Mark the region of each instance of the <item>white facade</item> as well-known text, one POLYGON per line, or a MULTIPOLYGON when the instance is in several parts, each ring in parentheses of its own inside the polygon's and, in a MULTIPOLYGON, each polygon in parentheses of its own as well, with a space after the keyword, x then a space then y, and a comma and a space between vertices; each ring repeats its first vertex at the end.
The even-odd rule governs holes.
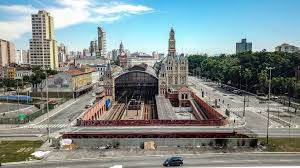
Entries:
POLYGON ((290 53, 300 52, 299 48, 295 46, 287 44, 286 45, 285 43, 281 45, 276 47, 275 50, 276 51, 278 51, 290 53))
POLYGON ((24 76, 31 76, 32 74, 32 70, 30 69, 24 69, 26 68, 22 69, 18 69, 18 67, 16 70, 16 74, 15 79, 23 79, 24 76))
POLYGON ((160 61, 159 59, 147 58, 135 57, 132 57, 128 58, 128 65, 129 67, 133 67, 135 65, 139 65, 143 63, 148 65, 149 66, 153 67, 155 63, 160 61))

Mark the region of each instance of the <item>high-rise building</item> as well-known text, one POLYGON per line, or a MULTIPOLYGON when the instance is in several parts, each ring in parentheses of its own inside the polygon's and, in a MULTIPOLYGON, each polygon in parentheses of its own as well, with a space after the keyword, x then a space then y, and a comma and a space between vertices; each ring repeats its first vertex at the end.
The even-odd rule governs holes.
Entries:
POLYGON ((110 58, 114 61, 117 61, 118 59, 118 50, 117 49, 113 49, 112 52, 112 57, 110 58))
POLYGON ((66 47, 62 42, 58 47, 58 62, 66 62, 64 61, 68 60, 68 56, 69 56, 67 45, 66 47))
POLYGON ((98 27, 98 51, 96 55, 97 57, 106 58, 106 33, 102 27, 98 27))
POLYGON ((30 61, 31 65, 36 66, 41 66, 44 68, 58 69, 58 53, 57 42, 55 41, 54 32, 54 27, 53 18, 48 12, 41 10, 36 14, 32 14, 32 39, 30 39, 30 61))
POLYGON ((96 53, 97 49, 97 42, 95 39, 94 41, 90 41, 89 53, 90 51, 91 55, 92 53, 96 53))
POLYGON ((15 63, 16 55, 15 47, 14 43, 4 40, 0 39, 0 77, 2 77, 3 71, 3 66, 10 65, 8 64, 15 63))
POLYGON ((298 47, 284 43, 284 44, 281 45, 276 47, 275 50, 276 51, 284 52, 291 53, 300 52, 300 49, 298 47))
POLYGON ((249 51, 252 51, 252 44, 251 42, 247 42, 247 39, 242 39, 240 43, 236 43, 236 53, 241 53, 249 51))
POLYGON ((19 64, 29 64, 29 54, 28 50, 24 50, 20 49, 21 50, 17 50, 16 53, 16 63, 19 64))

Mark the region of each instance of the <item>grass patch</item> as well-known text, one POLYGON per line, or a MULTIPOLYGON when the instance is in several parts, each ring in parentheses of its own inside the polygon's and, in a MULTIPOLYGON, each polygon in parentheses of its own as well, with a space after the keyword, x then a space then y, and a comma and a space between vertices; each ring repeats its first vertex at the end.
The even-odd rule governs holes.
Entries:
POLYGON ((262 144, 263 144, 267 147, 263 150, 265 151, 272 152, 300 152, 300 138, 292 137, 291 138, 285 137, 271 137, 273 138, 269 138, 269 143, 267 146, 266 139, 267 138, 259 138, 259 142, 262 144))
POLYGON ((0 141, 0 162, 2 163, 9 162, 13 162, 24 161, 28 158, 31 157, 31 153, 32 153, 43 144, 43 141, 25 141, 21 140, 19 141, 0 141))

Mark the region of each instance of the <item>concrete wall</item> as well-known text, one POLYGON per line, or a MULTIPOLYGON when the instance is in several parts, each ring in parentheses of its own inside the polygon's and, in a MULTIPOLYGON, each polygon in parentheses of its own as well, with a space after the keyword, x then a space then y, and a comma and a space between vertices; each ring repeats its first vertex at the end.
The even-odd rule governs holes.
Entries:
POLYGON ((255 138, 230 138, 226 139, 210 138, 155 138, 121 138, 123 139, 117 138, 106 138, 100 139, 93 138, 89 139, 73 139, 73 143, 79 148, 93 148, 106 145, 125 147, 136 147, 138 148, 143 146, 144 142, 149 141, 154 141, 156 146, 161 147, 166 147, 164 146, 173 147, 183 147, 210 146, 215 147, 213 146, 235 147, 256 147, 257 145, 257 139, 255 138))

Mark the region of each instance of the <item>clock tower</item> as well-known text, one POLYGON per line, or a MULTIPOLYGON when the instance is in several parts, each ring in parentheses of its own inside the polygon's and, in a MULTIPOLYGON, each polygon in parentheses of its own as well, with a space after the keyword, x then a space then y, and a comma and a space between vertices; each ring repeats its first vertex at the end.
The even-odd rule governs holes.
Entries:
POLYGON ((176 54, 176 48, 175 43, 176 43, 174 35, 175 35, 174 29, 172 27, 169 34, 169 42, 168 51, 168 55, 173 56, 177 55, 176 54))

